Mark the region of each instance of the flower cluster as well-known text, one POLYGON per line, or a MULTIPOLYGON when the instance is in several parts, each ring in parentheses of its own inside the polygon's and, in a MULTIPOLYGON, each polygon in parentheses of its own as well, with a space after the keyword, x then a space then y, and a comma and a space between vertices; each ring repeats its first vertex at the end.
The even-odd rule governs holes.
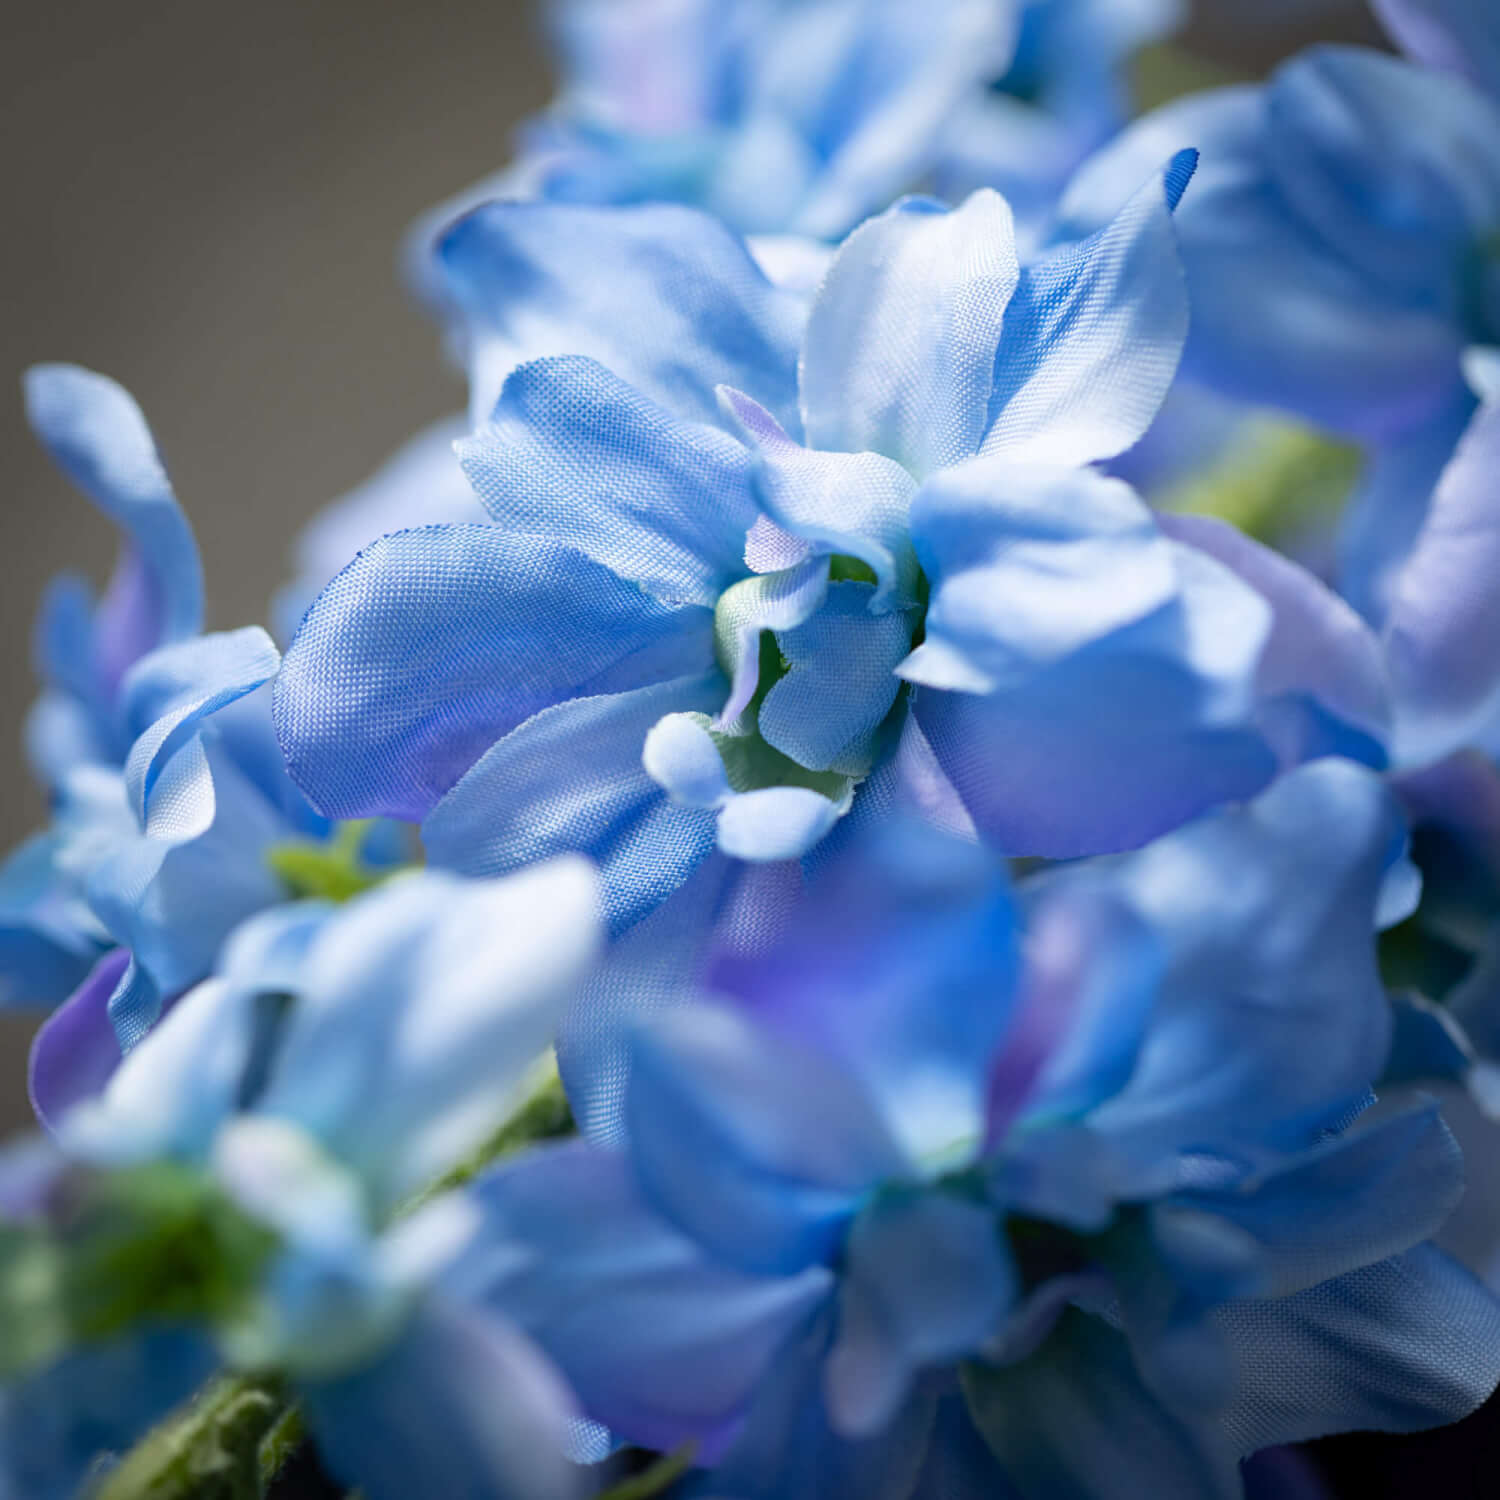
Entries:
POLYGON ((1462 0, 1377 0, 1402 56, 1316 48, 1268 80, 1184 97, 1127 125, 1129 59, 1179 19, 1163 0, 560 0, 550 8, 564 87, 505 173, 424 216, 407 241, 407 269, 468 373, 471 403, 310 525, 265 629, 205 632, 203 568, 143 415, 112 380, 63 364, 27 373, 26 408, 39 441, 122 533, 121 561, 101 599, 71 578, 47 592, 36 639, 44 688, 26 729, 52 822, 0 865, 0 999, 46 1012, 30 1058, 37 1132, 0 1153, 0 1500, 270 1495, 295 1451, 370 1500, 563 1500, 608 1492, 705 1500, 1231 1500, 1258 1483, 1257 1453, 1338 1431, 1435 1427, 1474 1411, 1500 1384, 1500 1300, 1434 1240, 1466 1190, 1460 1148, 1427 1088, 1457 1085, 1500 1114, 1500 352, 1500 12, 1462 0))

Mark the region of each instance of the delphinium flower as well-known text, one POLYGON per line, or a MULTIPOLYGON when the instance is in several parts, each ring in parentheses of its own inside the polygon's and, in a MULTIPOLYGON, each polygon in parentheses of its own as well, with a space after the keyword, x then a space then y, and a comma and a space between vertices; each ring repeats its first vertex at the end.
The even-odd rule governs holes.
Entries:
MULTIPOLYGON (((219 1364, 286 1381, 331 1472, 373 1500, 439 1495, 476 1500, 554 1500, 581 1487, 579 1472, 563 1455, 571 1404, 553 1367, 504 1314, 456 1296, 446 1270, 483 1225, 476 1208, 455 1190, 411 1201, 483 1143, 514 1107, 599 942, 595 880, 582 860, 562 860, 495 883, 412 872, 339 908, 304 902, 261 914, 235 932, 216 975, 185 995, 92 1099, 77 1104, 57 1129, 71 1166, 26 1192, 26 1160, 4 1163, 0 1274, 9 1328, 33 1335, 6 1348, 0 1407, 0 1494, 63 1500, 106 1445, 123 1445, 219 1364), (101 1385, 129 1382, 101 1403, 101 1385)), ((487 1233, 485 1255, 504 1256, 504 1242, 487 1233)))
MULTIPOLYGON (((604 211, 543 204, 488 205, 452 230, 443 254, 470 317, 476 389, 499 392, 490 423, 461 446, 464 465, 496 525, 424 527, 379 540, 333 582, 305 618, 276 687, 278 728, 293 778, 327 816, 420 819, 429 860, 471 874, 493 874, 572 847, 599 860, 616 935, 661 909, 643 940, 664 952, 721 919, 752 935, 787 888, 786 862, 808 853, 851 808, 878 817, 895 797, 919 802, 934 821, 972 829, 1007 854, 1065 856, 1130 847, 1218 803, 1254 794, 1282 767, 1330 750, 1379 761, 1384 705, 1347 649, 1338 600, 1295 568, 1284 585, 1303 603, 1303 650, 1268 653, 1272 606, 1203 551, 1169 539, 1129 488, 1084 466, 1128 448, 1149 423, 1173 373, 1188 317, 1169 222, 1192 160, 1177 158, 1095 240, 1021 270, 1004 200, 984 191, 953 212, 913 200, 868 223, 844 245, 810 312, 765 281, 738 240, 706 217, 674 206, 604 211)), ((585 1030, 607 1039, 615 996, 592 1009, 585 1030)))
POLYGON ((706 1474, 687 1493, 743 1500, 967 1496, 1206 1497, 1238 1494, 1237 1460, 1262 1446, 1355 1427, 1407 1430, 1458 1418, 1488 1396, 1500 1373, 1498 1309, 1470 1275, 1426 1244, 1462 1191, 1459 1152, 1431 1102, 1362 1120, 1391 1035, 1372 939, 1382 892, 1405 841, 1401 812, 1380 777, 1332 759, 1293 772, 1251 805, 1208 816, 1134 854, 1057 872, 1017 891, 977 845, 892 824, 828 864, 779 945, 766 956, 720 955, 701 1001, 636 1030, 621 1147, 568 1143, 496 1166, 474 1188, 490 1234, 534 1253, 487 1255, 483 1236, 453 1274, 467 1296, 521 1308, 523 1325, 559 1363, 587 1411, 626 1440, 664 1448, 692 1442, 706 1474))
MULTIPOLYGON (((279 668, 279 654, 260 628, 204 634, 202 574, 195 544, 139 408, 117 383, 76 367, 50 364, 29 371, 26 389, 30 422, 59 465, 127 535, 126 549, 107 595, 95 608, 82 581, 66 578, 54 585, 41 614, 39 655, 48 685, 30 720, 29 742, 53 803, 53 827, 13 856, 5 869, 6 940, 0 958, 11 998, 53 1005, 73 989, 74 997, 39 1043, 42 1093, 69 1092, 118 1059, 118 1043, 129 1046, 151 1024, 165 1000, 208 974, 224 936, 243 918, 294 893, 275 866, 278 847, 327 837, 331 830, 287 778, 272 730, 266 686, 279 668)), ((397 857, 393 840, 379 832, 359 839, 380 860, 397 857)))
POLYGON ((1235 397, 1280 408, 1373 447, 1372 465, 1343 530, 1341 584, 1361 610, 1379 621, 1394 578, 1418 529, 1432 484, 1473 410, 1460 368, 1465 349, 1500 339, 1500 265, 1494 240, 1500 214, 1500 13, 1493 5, 1462 0, 1376 0, 1375 10, 1410 56, 1404 59, 1357 47, 1317 47, 1283 65, 1264 86, 1240 86, 1185 98, 1140 121, 1085 167, 1063 200, 1063 235, 1085 233, 1113 212, 1124 193, 1120 185, 1180 142, 1201 148, 1205 164, 1177 219, 1195 314, 1183 372, 1235 397))

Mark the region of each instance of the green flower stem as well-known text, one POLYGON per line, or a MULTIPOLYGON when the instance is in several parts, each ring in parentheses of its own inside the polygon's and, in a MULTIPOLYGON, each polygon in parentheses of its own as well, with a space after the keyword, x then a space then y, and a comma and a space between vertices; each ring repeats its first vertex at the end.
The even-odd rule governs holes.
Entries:
MULTIPOLYGON (((216 1378, 189 1403, 149 1432, 94 1493, 95 1500, 265 1500, 275 1479, 306 1439, 305 1426, 300 1412, 277 1375, 228 1375, 216 1378)), ((439 1193, 464 1185, 491 1163, 540 1140, 570 1135, 575 1127, 554 1059, 542 1064, 523 1103, 489 1141, 400 1208, 408 1214, 439 1193)), ((612 1500, 649 1500, 675 1478, 680 1468, 651 1488, 624 1488, 612 1500)), ((628 1483, 639 1486, 675 1460, 669 1460, 628 1483)))
POLYGON ((665 1491, 691 1467, 695 1456, 696 1444, 688 1443, 660 1459, 644 1472, 623 1481, 597 1496, 595 1500, 651 1500, 665 1491))

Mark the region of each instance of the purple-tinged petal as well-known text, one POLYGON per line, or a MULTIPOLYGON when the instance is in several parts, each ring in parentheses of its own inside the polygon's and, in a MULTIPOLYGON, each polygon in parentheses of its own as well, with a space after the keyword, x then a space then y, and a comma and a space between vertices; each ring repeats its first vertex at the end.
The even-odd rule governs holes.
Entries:
POLYGON ((1409 56, 1439 71, 1463 76, 1493 97, 1500 97, 1500 26, 1491 7, 1473 0, 1372 0, 1372 7, 1389 34, 1409 56))
POLYGON ((122 1054, 108 1012, 108 1003, 130 960, 127 950, 114 949, 98 961, 80 987, 45 1022, 32 1042, 28 1068, 28 1088, 32 1107, 43 1126, 55 1133, 66 1114, 78 1103, 101 1092, 120 1063, 122 1054))

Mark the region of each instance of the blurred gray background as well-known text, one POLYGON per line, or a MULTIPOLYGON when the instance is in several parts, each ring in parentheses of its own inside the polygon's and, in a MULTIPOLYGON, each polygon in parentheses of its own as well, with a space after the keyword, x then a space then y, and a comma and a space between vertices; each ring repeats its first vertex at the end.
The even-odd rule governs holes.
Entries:
MULTIPOLYGON (((358 480, 422 423, 462 404, 461 385, 440 359, 433 331, 404 298, 393 269, 397 239, 413 214, 503 163, 514 123, 546 101, 551 83, 529 0, 257 0, 12 0, 0 25, 0 193, 6 231, 0 242, 0 443, 5 501, 0 510, 0 555, 7 563, 0 618, 0 848, 9 847, 45 816, 19 753, 20 720, 33 692, 29 652, 30 621, 46 578, 70 567, 104 580, 113 554, 113 535, 38 453, 22 422, 16 381, 25 365, 44 358, 77 361, 116 376, 137 396, 151 423, 204 550, 213 626, 260 621, 302 519, 358 480)), ((1195 52, 1241 73, 1258 72, 1304 40, 1375 35, 1360 5, 1301 0, 1204 0, 1186 39, 1195 52)), ((0 1128, 24 1118, 21 1088, 29 1018, 0 1016, 0 1128)))

